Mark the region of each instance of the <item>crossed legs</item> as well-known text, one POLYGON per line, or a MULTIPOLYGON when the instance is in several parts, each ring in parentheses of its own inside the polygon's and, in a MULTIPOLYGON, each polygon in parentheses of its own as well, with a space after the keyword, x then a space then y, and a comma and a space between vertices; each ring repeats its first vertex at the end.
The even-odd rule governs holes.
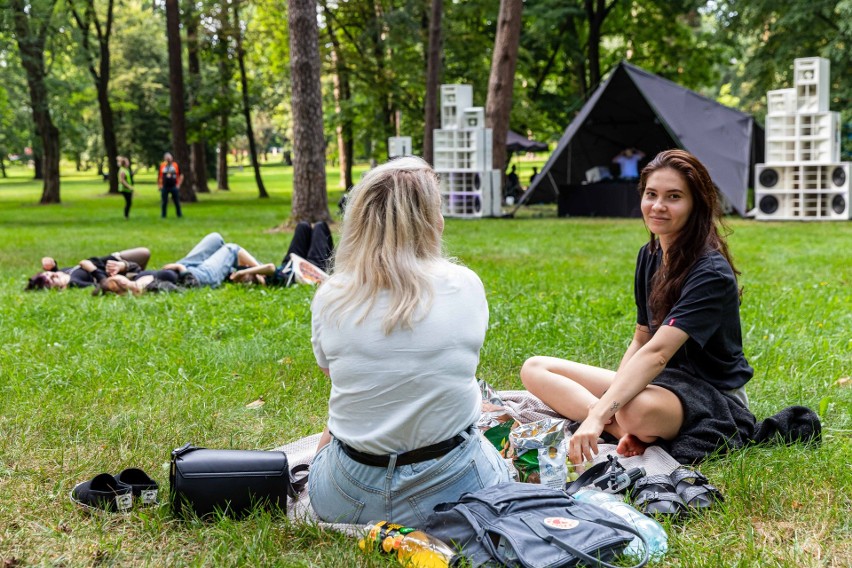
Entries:
MULTIPOLYGON (((552 357, 537 356, 527 360, 521 370, 521 378, 525 388, 560 414, 572 420, 581 422, 588 416, 588 411, 611 386, 616 374, 610 370, 552 357)), ((660 438, 673 440, 683 424, 683 407, 678 397, 670 391, 654 385, 650 385, 620 409, 604 430, 619 439, 618 453, 628 456, 641 454, 649 444, 660 438)))

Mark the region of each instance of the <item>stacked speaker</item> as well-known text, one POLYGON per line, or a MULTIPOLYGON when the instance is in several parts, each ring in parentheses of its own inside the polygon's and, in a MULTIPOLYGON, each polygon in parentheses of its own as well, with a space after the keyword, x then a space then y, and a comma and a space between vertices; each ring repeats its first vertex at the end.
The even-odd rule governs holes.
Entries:
POLYGON ((766 163, 755 165, 755 186, 756 218, 760 220, 847 220, 852 218, 850 163, 840 162, 840 113, 829 111, 829 61, 821 58, 801 58, 794 61, 794 88, 769 91, 767 95, 766 142, 766 163))
POLYGON ((468 85, 441 85, 441 128, 434 130, 433 143, 433 165, 440 181, 444 217, 476 218, 502 215, 501 202, 501 172, 492 168, 492 131, 484 127, 484 108, 472 106, 472 87, 468 85))

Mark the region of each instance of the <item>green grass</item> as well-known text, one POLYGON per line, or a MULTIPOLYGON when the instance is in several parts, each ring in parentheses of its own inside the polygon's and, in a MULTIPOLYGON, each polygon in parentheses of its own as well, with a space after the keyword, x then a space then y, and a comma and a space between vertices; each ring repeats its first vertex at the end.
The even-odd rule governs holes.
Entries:
MULTIPOLYGON (((263 169, 270 200, 257 199, 250 169, 233 173, 233 191, 201 195, 199 203, 185 205, 185 218, 161 220, 153 172, 142 172, 130 221, 122 219, 122 198, 102 195, 107 187, 92 174, 63 177, 61 206, 36 206, 42 188, 22 169, 13 168, 0 184, 0 560, 21 565, 189 565, 394 566, 390 560, 361 554, 350 538, 262 514, 241 522, 185 523, 172 519, 167 508, 99 518, 81 513, 67 499, 73 485, 98 473, 138 465, 166 486, 169 451, 187 441, 210 447, 272 448, 322 429, 329 384, 316 367, 310 348, 309 306, 312 290, 304 287, 276 290, 237 287, 138 297, 93 297, 84 291, 23 293, 25 278, 37 270, 40 257, 49 253, 67 265, 87 256, 144 244, 152 249, 152 267, 177 259, 208 231, 216 230, 265 261, 279 262, 291 234, 269 231, 288 217, 292 179, 290 167, 270 166, 263 169), (245 407, 261 395, 267 403, 259 410, 245 407)), ((700 467, 725 494, 726 506, 669 531, 671 550, 662 566, 850 566, 852 456, 852 388, 837 383, 852 371, 852 223, 781 224, 734 220, 730 242, 746 289, 742 311, 746 354, 757 370, 748 392, 758 418, 795 403, 819 409, 825 427, 820 448, 788 447, 748 448, 700 467)), ((633 326, 632 267, 645 235, 639 220, 558 219, 546 208, 512 220, 446 221, 446 249, 480 274, 489 296, 491 321, 478 375, 501 389, 520 389, 518 370, 526 357, 546 353, 614 367, 626 346, 633 326)), ((336 188, 337 178, 329 171, 329 188, 336 188)), ((335 211, 340 190, 329 197, 335 211)))

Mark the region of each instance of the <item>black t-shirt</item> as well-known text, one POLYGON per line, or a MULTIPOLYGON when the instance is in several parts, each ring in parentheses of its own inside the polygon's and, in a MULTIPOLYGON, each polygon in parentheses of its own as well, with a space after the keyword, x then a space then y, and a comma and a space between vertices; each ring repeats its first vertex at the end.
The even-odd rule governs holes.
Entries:
MULTIPOLYGON (((678 369, 704 380, 722 390, 736 389, 747 383, 753 375, 753 370, 744 357, 742 346, 742 335, 739 311, 739 296, 737 282, 732 268, 723 255, 717 251, 709 251, 698 259, 686 278, 679 298, 664 319, 662 325, 673 326, 687 333, 689 337, 667 364, 667 368, 678 369)), ((658 249, 654 254, 650 253, 647 243, 638 254, 634 289, 637 308, 637 323, 650 328, 653 334, 659 326, 651 325, 652 317, 648 304, 652 278, 660 264, 662 252, 658 249)))

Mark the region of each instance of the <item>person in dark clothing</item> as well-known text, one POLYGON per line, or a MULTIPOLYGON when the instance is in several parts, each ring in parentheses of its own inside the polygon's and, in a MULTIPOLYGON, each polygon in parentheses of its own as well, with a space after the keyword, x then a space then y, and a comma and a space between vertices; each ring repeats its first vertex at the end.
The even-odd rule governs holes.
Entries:
POLYGON ((43 257, 41 261, 43 271, 29 279, 26 290, 54 289, 62 289, 73 287, 83 288, 92 286, 108 276, 116 274, 138 273, 144 269, 150 257, 150 251, 142 246, 113 253, 109 255, 98 257, 93 257, 81 262, 76 266, 60 269, 56 260, 52 257, 43 257))
POLYGON ((323 222, 316 223, 313 227, 308 223, 300 222, 295 229, 294 234, 287 252, 284 256, 281 264, 277 266, 271 263, 242 267, 230 275, 231 282, 255 283, 268 286, 289 286, 298 281, 298 268, 310 271, 312 266, 318 268, 321 272, 312 271, 315 279, 322 280, 329 267, 330 258, 333 250, 333 241, 330 229, 327 223, 323 222), (306 260, 311 266, 300 265, 296 268, 296 263, 302 259, 306 260))
POLYGON ((182 217, 179 191, 183 180, 183 176, 178 165, 175 161, 171 153, 167 152, 164 155, 164 161, 160 166, 158 172, 158 187, 161 193, 161 217, 166 219, 168 202, 169 196, 171 196, 175 206, 176 214, 178 218, 182 217))
POLYGON ((569 457, 575 465, 592 459, 598 451, 597 440, 604 431, 619 439, 617 451, 624 456, 640 455, 650 443, 672 443, 685 436, 701 437, 701 432, 709 434, 699 456, 735 447, 754 437, 755 418, 749 411, 744 388, 754 373, 743 353, 737 275, 721 227, 721 214, 716 190, 706 168, 693 155, 681 150, 662 151, 644 168, 640 176, 641 210, 651 240, 639 251, 634 286, 637 317, 633 339, 622 358, 617 372, 553 357, 532 357, 524 363, 520 376, 527 389, 564 416, 581 423, 569 441, 569 457), (708 414, 693 406, 704 400, 724 408, 708 414))

